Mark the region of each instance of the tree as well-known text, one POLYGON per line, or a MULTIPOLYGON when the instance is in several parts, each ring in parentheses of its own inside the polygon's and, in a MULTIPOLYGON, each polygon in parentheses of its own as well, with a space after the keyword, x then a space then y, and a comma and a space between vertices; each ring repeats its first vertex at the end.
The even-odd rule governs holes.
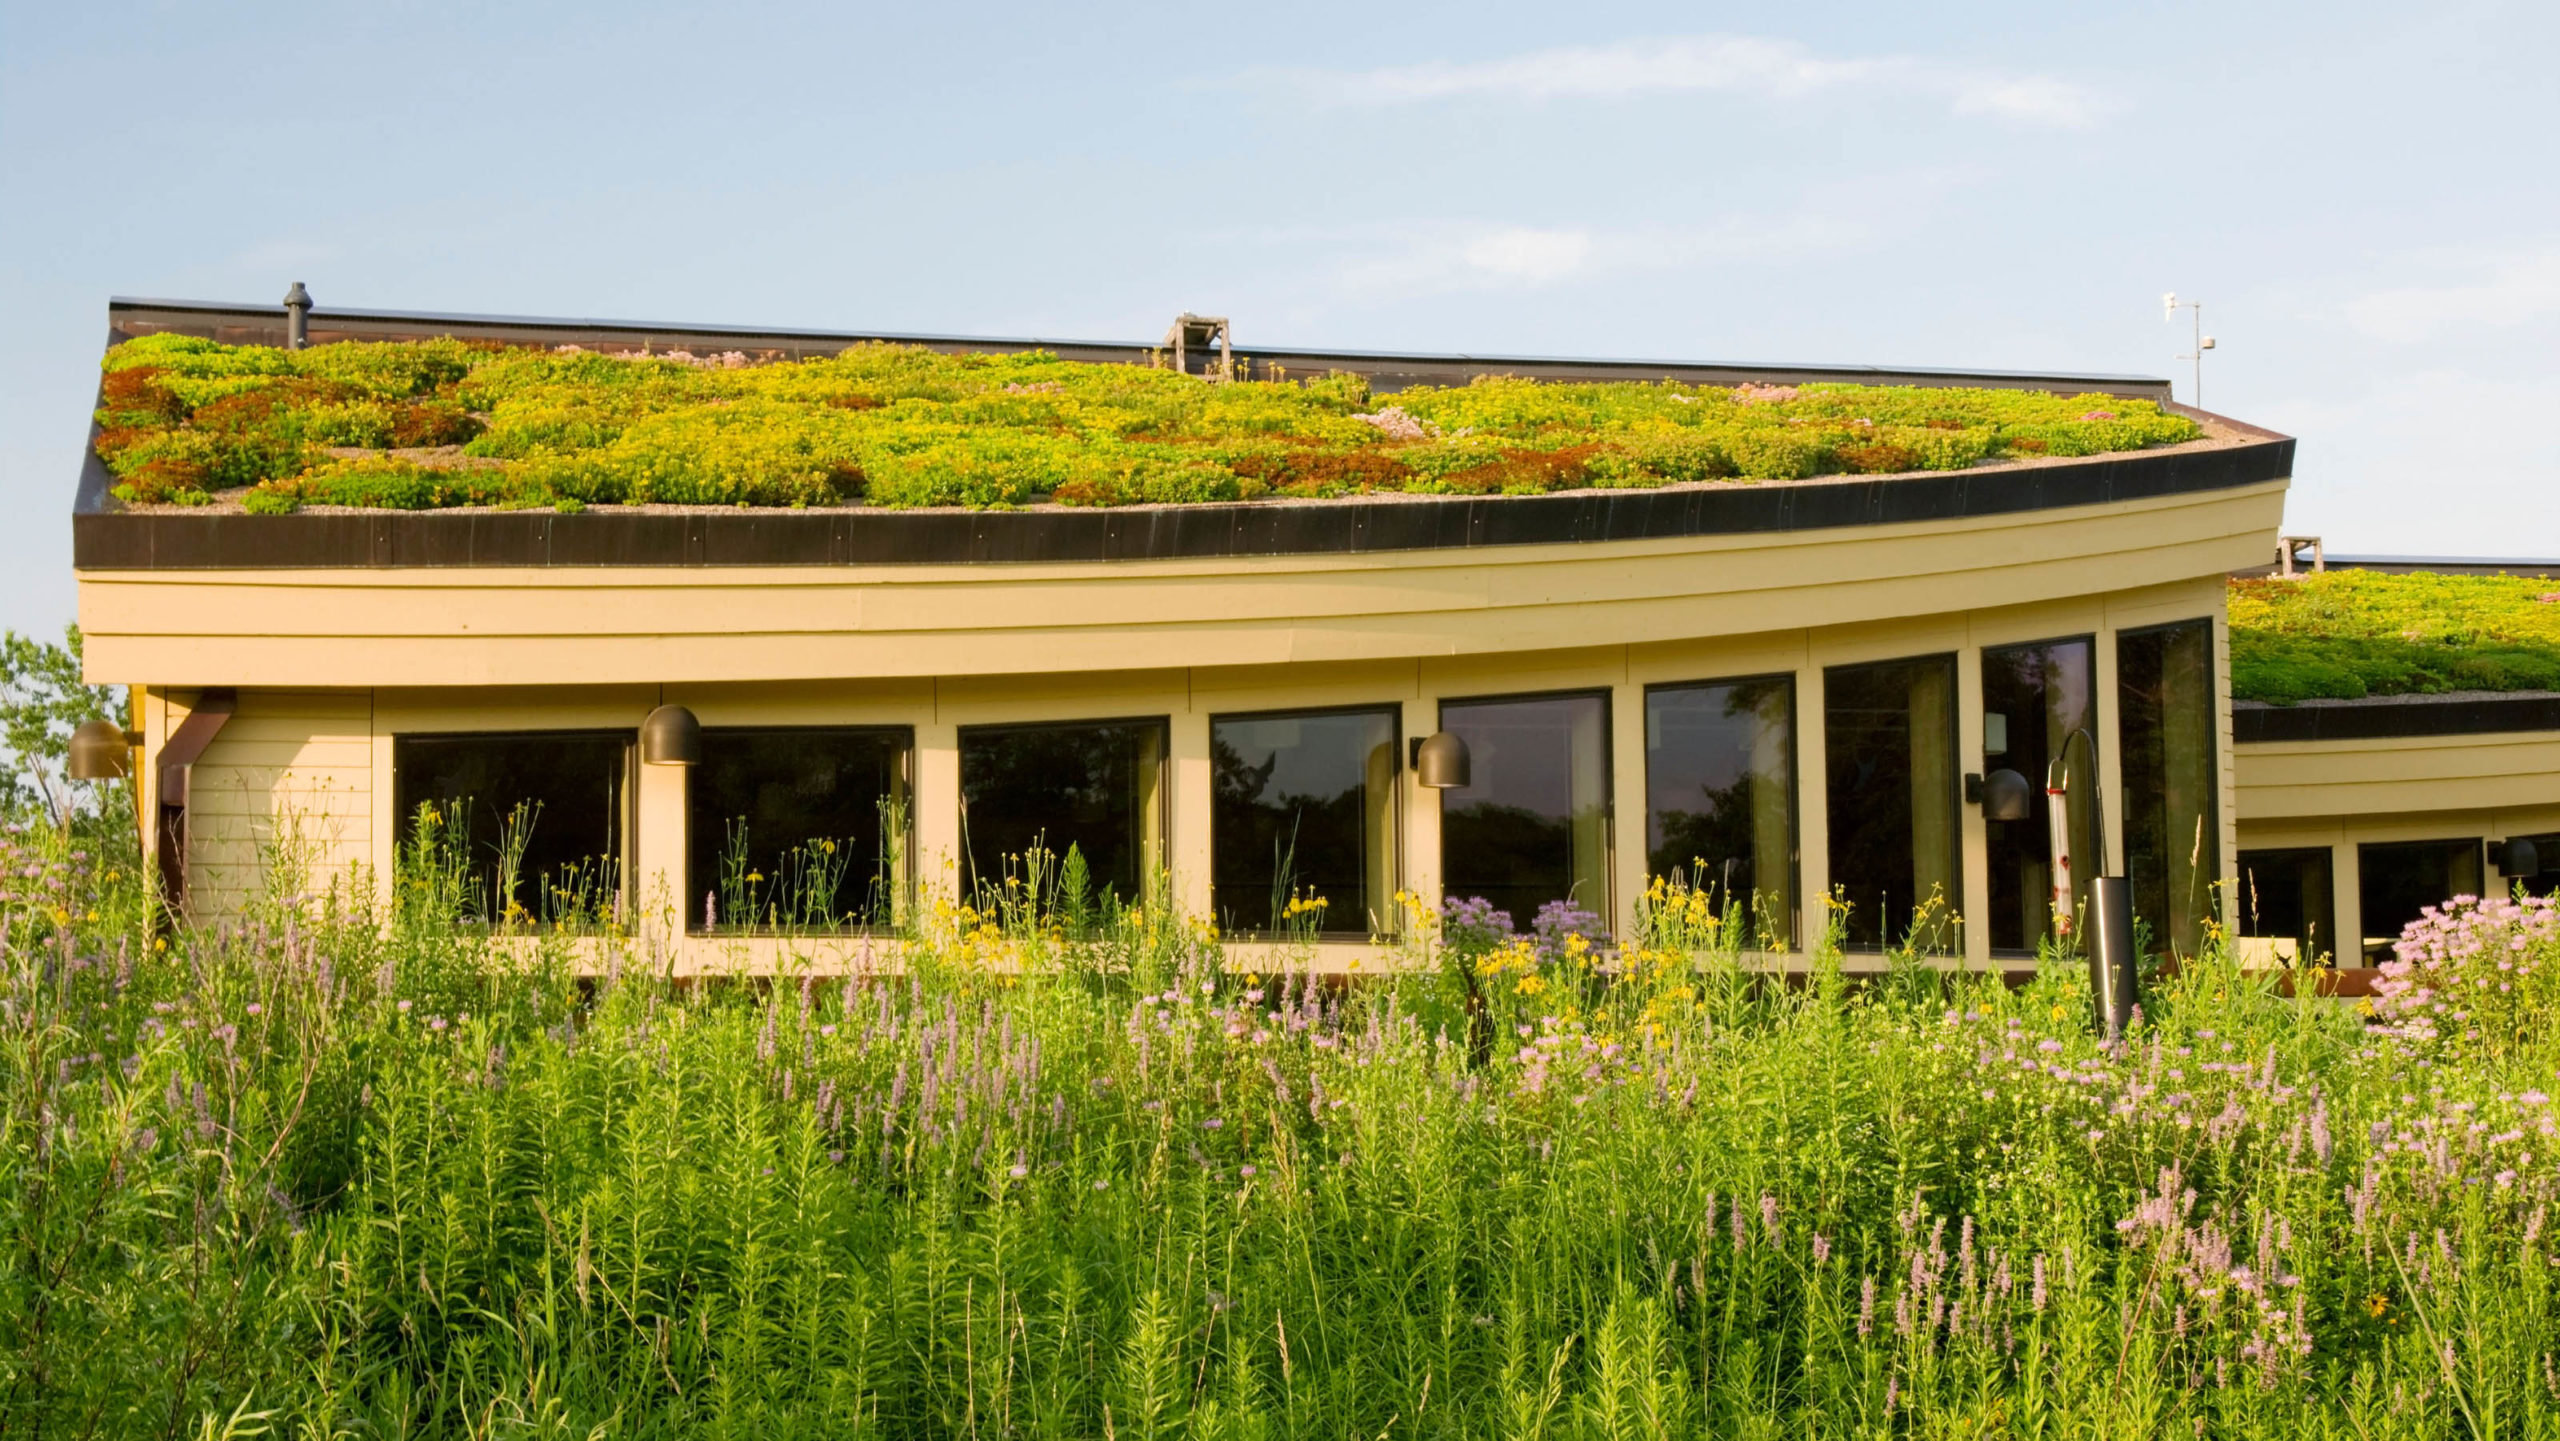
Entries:
POLYGON ((77 624, 66 626, 64 642, 56 645, 10 631, 0 632, 0 747, 6 748, 6 768, 0 770, 0 819, 14 825, 39 821, 59 828, 74 816, 99 814, 111 806, 125 806, 124 787, 79 787, 68 780, 67 765, 71 732, 84 721, 100 717, 122 725, 126 707, 122 687, 87 684, 83 677, 83 636, 77 624))

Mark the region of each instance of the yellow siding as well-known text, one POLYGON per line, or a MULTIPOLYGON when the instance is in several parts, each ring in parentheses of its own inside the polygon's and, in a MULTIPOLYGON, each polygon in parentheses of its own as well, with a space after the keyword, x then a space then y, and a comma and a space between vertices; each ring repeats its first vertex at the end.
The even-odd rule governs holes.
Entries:
POLYGON ((374 780, 371 698, 366 692, 244 690, 238 696, 238 709, 192 770, 189 811, 190 912, 202 919, 232 914, 264 888, 319 895, 333 885, 353 885, 374 859, 374 780))
POLYGON ((2501 734, 2304 742, 2254 743, 2236 748, 2235 777, 2241 816, 2250 823, 2560 805, 2560 732, 2522 732, 2501 734))

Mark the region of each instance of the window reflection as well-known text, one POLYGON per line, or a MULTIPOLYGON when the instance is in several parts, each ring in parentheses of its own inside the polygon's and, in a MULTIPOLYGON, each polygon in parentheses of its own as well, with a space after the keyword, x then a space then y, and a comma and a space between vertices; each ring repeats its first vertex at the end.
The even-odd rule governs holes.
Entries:
POLYGON ((1785 676, 1653 688, 1646 693, 1646 765, 1649 872, 1654 876, 1679 875, 1726 906, 1738 907, 1758 937, 1783 946, 1796 943, 1795 789, 1793 679, 1785 676))
POLYGON ((827 927, 884 920, 904 858, 904 774, 910 736, 904 728, 721 728, 703 732, 701 761, 688 774, 688 922, 697 929, 785 926, 827 927))
POLYGON ((2214 882, 2219 878, 2218 783, 2218 731, 2211 621, 2199 620, 2119 635, 2118 654, 2126 869, 2138 918, 2148 925, 2154 944, 2184 956, 2198 953, 2214 908, 2214 882))
POLYGON ((1162 865, 1164 721, 1128 721, 963 728, 960 734, 962 821, 971 885, 980 890, 1003 885, 1009 873, 1022 877, 1022 858, 1037 846, 1063 866, 1073 849, 1090 879, 1091 895, 1097 900, 1106 891, 1125 903, 1140 899, 1162 865))
POLYGON ((1923 949, 1944 950, 1955 944, 1952 909, 1957 895, 1956 766, 1954 657, 1941 656, 1829 669, 1825 674, 1825 734, 1830 879, 1848 904, 1844 941, 1853 948, 1880 949, 1909 941, 1923 949))
POLYGON ((628 732, 401 736, 394 741, 394 796, 406 845, 430 841, 440 854, 424 858, 433 870, 456 867, 462 918, 488 923, 593 921, 614 913, 619 905, 630 832, 628 803, 631 740, 628 732))
MULTIPOLYGON (((2095 737, 2093 694, 2094 644, 2086 638, 1986 649, 1982 661, 1984 720, 1983 772, 2006 767, 2029 780, 2030 814, 2022 821, 1986 821, 1990 890, 1990 945, 1996 950, 2031 953, 2053 932, 2050 806, 2047 790, 2051 764, 2072 734, 2086 728, 2095 737)), ((2071 749, 2069 855, 2074 885, 2073 916, 2081 915, 2095 867, 2094 807, 2089 804, 2095 777, 2093 744, 2086 741, 2071 749)))
POLYGON ((1444 703, 1441 725, 1467 743, 1471 758, 1471 785, 1443 791, 1443 888, 1450 898, 1482 897, 1509 914, 1516 928, 1528 931, 1542 905, 1565 899, 1607 921, 1608 765, 1606 696, 1588 694, 1444 703))
POLYGON ((1346 933, 1385 932, 1392 924, 1395 861, 1396 713, 1390 710, 1219 717, 1211 725, 1213 904, 1223 926, 1240 929, 1299 927, 1346 933))

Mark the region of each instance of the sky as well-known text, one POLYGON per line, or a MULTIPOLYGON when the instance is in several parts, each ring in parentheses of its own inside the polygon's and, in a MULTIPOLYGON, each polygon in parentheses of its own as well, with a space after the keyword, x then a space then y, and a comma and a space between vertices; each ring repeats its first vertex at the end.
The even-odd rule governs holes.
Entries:
POLYGON ((2286 527, 2343 552, 2560 558, 2560 449, 2540 427, 2560 412, 2559 8, 2545 4, 1613 4, 961 5, 125 4, 0 3, 0 627, 53 633, 74 615, 68 516, 110 295, 274 303, 298 279, 326 306, 1152 341, 1181 310, 1232 316, 1238 345, 2098 371, 2171 376, 2193 401, 2188 322, 2164 320, 2165 291, 2205 302, 2205 406, 2301 438, 2286 527))

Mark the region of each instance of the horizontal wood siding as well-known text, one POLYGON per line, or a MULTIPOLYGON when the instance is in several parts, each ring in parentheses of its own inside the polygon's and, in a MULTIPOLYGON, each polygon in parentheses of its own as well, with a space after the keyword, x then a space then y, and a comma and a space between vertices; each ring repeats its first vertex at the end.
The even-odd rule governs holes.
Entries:
POLYGON ((233 914, 271 885, 309 894, 358 883, 373 862, 375 801, 371 698, 364 691, 297 691, 241 690, 237 711, 192 770, 189 806, 190 913, 204 920, 233 914))

